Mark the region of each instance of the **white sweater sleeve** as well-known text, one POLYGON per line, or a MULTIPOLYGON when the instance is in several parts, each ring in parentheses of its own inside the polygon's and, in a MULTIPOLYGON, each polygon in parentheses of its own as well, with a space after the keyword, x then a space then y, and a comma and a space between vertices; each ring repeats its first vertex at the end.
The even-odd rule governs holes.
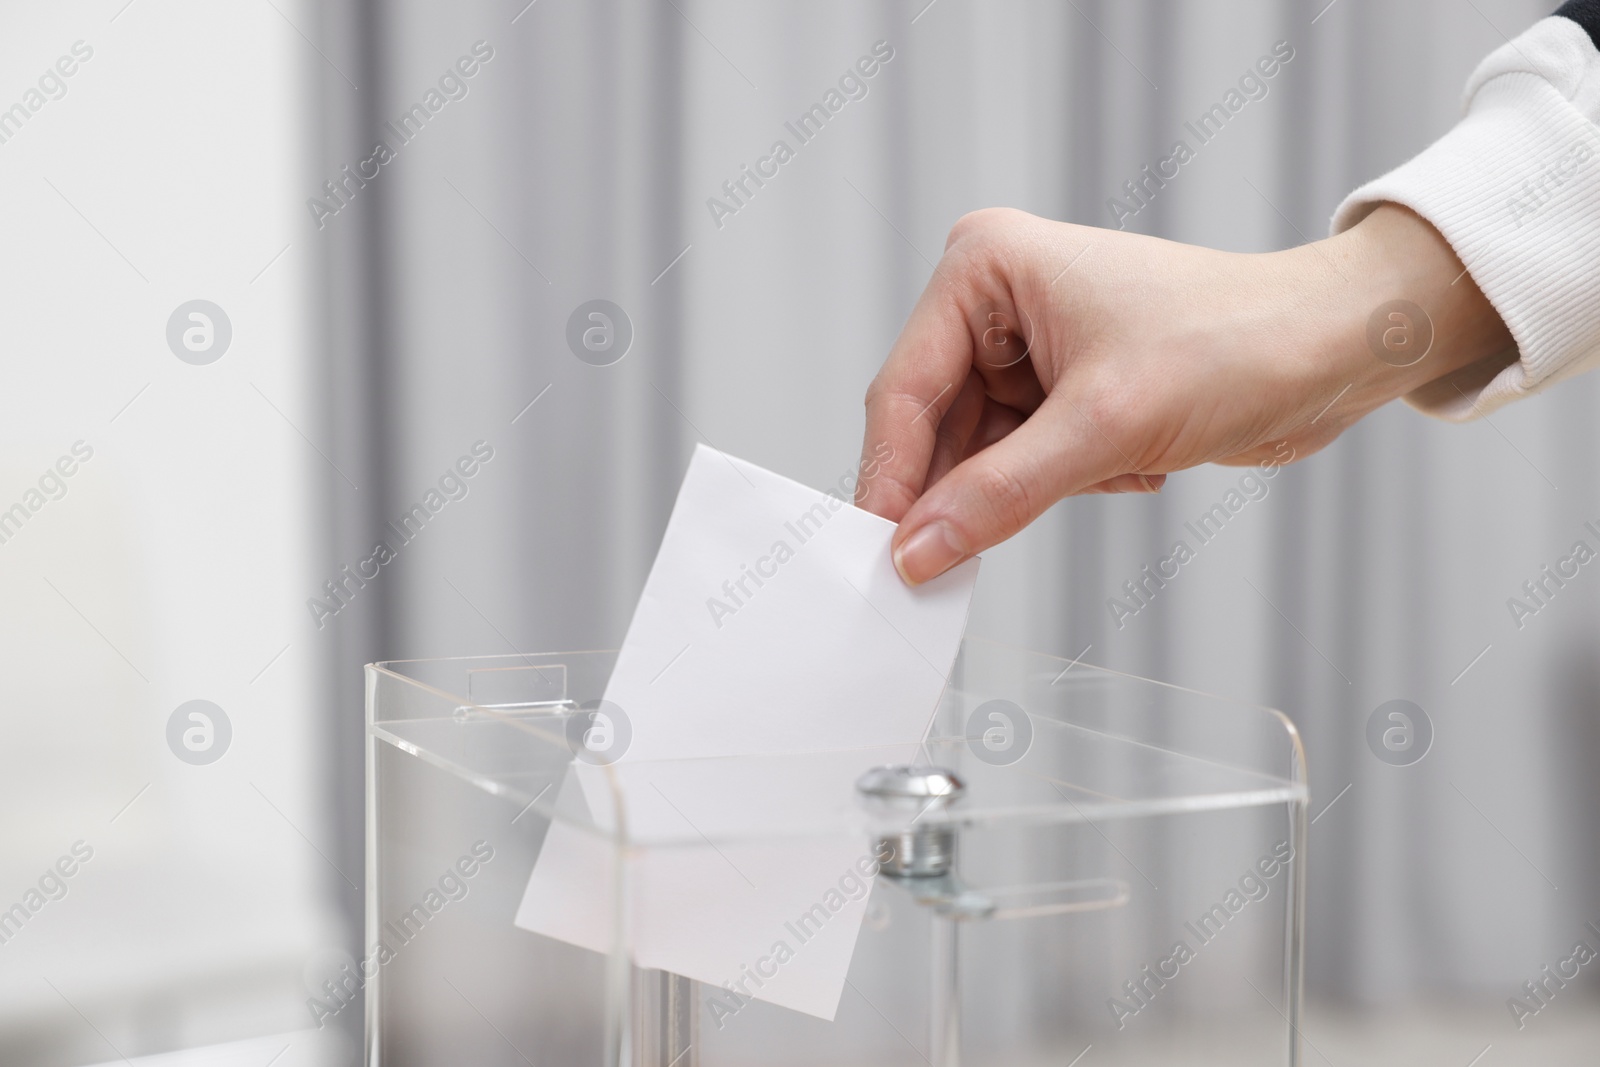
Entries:
POLYGON ((1331 225, 1335 234, 1354 225, 1383 201, 1403 204, 1431 222, 1445 237, 1509 329, 1516 346, 1516 360, 1507 367, 1504 358, 1462 369, 1411 394, 1405 399, 1420 410, 1451 420, 1468 420, 1600 364, 1600 88, 1600 51, 1582 22, 1598 22, 1595 0, 1576 0, 1534 26, 1487 57, 1468 80, 1462 121, 1417 157, 1355 191, 1338 208, 1331 225))

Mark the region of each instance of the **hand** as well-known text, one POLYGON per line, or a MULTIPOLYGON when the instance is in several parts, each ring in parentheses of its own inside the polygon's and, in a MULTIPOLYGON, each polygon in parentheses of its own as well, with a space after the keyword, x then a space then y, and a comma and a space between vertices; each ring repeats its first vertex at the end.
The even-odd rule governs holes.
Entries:
POLYGON ((1384 205, 1339 237, 1280 252, 1236 255, 1127 233, 1053 222, 1015 211, 994 208, 965 216, 951 231, 943 258, 867 394, 863 469, 876 468, 856 492, 861 505, 900 524, 892 543, 896 567, 908 583, 921 583, 1014 534, 1065 496, 1082 493, 1158 491, 1169 473, 1204 463, 1249 464, 1307 457, 1380 404, 1462 368, 1481 363, 1490 373, 1515 355, 1505 327, 1438 232, 1404 207, 1384 205), (1378 357, 1368 341, 1369 319, 1394 298, 1425 308, 1434 339, 1423 360, 1404 368, 1378 357))

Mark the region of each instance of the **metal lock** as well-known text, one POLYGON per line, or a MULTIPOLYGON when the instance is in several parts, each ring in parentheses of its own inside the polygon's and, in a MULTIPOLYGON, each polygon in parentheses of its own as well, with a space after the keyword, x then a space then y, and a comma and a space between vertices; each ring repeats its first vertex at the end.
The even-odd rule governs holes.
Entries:
MULTIPOLYGON (((875 809, 888 814, 907 816, 912 824, 925 815, 945 811, 965 794, 965 785, 955 773, 947 769, 933 766, 893 765, 874 768, 857 779, 857 789, 875 809)), ((875 847, 882 873, 895 878, 932 878, 950 875, 955 863, 956 832, 950 825, 908 826, 902 831, 878 838, 875 847)))

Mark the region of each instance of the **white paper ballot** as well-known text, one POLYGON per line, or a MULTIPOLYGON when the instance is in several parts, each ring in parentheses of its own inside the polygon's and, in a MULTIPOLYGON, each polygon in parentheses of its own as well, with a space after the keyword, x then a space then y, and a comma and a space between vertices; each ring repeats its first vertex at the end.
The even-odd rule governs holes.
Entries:
MULTIPOLYGON (((629 850, 626 916, 635 962, 706 982, 709 1008, 720 1025, 748 997, 831 1019, 837 1008, 875 869, 868 840, 853 835, 817 836, 818 809, 853 802, 853 780, 874 764, 910 761, 928 729, 959 647, 977 571, 976 558, 921 587, 906 587, 892 566, 889 547, 895 525, 848 503, 701 445, 694 454, 603 699, 627 717, 627 748, 608 769, 577 762, 562 789, 578 791, 601 828, 619 825, 612 792, 614 781, 630 841, 675 840, 674 846, 629 850)), ((616 947, 615 846, 599 835, 558 822, 551 825, 515 921, 525 929, 604 953, 616 947)))

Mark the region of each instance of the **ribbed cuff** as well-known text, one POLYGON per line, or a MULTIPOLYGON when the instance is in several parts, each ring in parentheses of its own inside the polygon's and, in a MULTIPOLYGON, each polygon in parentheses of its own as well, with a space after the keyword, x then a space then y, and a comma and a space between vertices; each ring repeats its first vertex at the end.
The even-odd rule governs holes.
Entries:
MULTIPOLYGON (((1351 194, 1334 214, 1332 230, 1341 233, 1385 201, 1405 205, 1439 229, 1508 327, 1517 347, 1517 361, 1506 367, 1502 359, 1462 369, 1406 396, 1415 407, 1446 419, 1462 420, 1483 414, 1589 368, 1600 354, 1600 317, 1594 295, 1600 280, 1600 133, 1593 122, 1545 77, 1520 70, 1494 74, 1475 90, 1467 117, 1418 157, 1351 194)), ((1566 26, 1546 32, 1583 39, 1582 31, 1566 20, 1545 20, 1566 26)))

